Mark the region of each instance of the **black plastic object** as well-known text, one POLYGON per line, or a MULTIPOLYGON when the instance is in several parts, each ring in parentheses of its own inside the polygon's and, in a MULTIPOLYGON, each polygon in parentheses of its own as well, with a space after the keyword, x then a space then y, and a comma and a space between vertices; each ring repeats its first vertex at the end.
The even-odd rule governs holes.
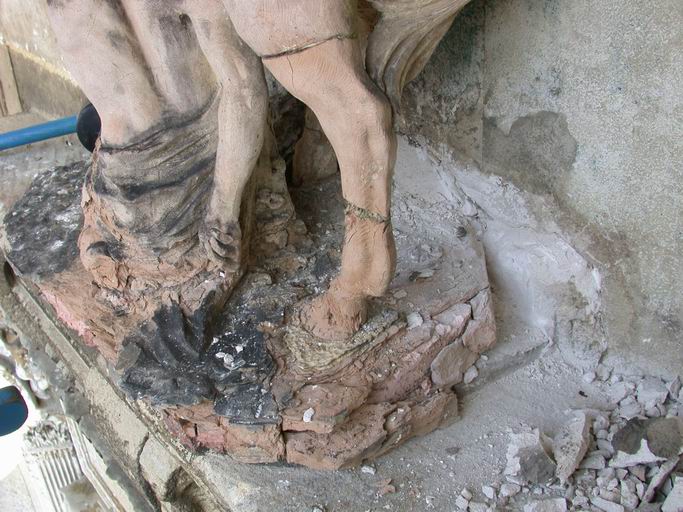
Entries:
POLYGON ((9 386, 4 388, 0 389, 0 437, 9 434, 19 429, 25 422, 28 416, 28 408, 21 394, 17 388, 13 386, 9 386))
POLYGON ((94 106, 89 102, 79 113, 77 121, 77 135, 80 142, 88 151, 93 152, 101 130, 101 121, 99 115, 94 106))

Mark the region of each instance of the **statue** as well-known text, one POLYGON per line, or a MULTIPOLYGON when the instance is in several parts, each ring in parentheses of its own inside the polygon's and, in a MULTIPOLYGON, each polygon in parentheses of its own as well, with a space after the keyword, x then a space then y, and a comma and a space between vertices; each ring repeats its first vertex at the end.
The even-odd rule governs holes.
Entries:
MULTIPOLYGON (((222 441, 213 446, 233 453, 244 445, 243 460, 276 460, 284 455, 282 430, 329 435, 372 395, 374 400, 360 417, 370 431, 392 418, 395 425, 412 424, 413 434, 434 428, 452 394, 446 378, 438 395, 420 394, 422 375, 399 392, 358 391, 370 378, 339 370, 364 353, 380 359, 381 344, 406 332, 395 313, 369 314, 369 298, 384 296, 396 270, 396 253, 391 216, 391 182, 397 152, 392 113, 399 109, 403 86, 418 75, 466 0, 48 0, 49 11, 66 66, 100 114, 102 129, 82 190, 83 225, 77 241, 80 259, 42 289, 62 319, 93 344, 123 373, 122 387, 134 398, 151 398, 152 404, 167 407, 170 428, 180 435, 191 435, 185 425, 209 425, 221 429, 222 441), (297 302, 289 313, 291 326, 280 349, 262 337, 275 336, 262 321, 253 358, 269 361, 249 373, 236 364, 235 354, 211 351, 217 336, 214 318, 226 310, 249 265, 249 250, 258 238, 272 240, 277 232, 291 238, 300 235, 268 122, 268 93, 264 68, 288 91, 308 106, 334 150, 341 174, 345 232, 339 270, 325 291, 297 302), (338 402, 327 420, 318 425, 302 405, 323 398, 303 383, 314 375, 338 402), (83 267, 89 274, 90 300, 83 301, 83 267), (302 363, 295 372, 284 361, 294 353, 302 363), (325 344, 325 357, 311 358, 314 344, 325 344), (258 212, 260 202, 268 204, 267 221, 258 212), (245 415, 246 403, 259 410, 245 415), (297 406, 287 401, 299 392, 297 406), (227 367, 231 376, 215 377, 227 367), (385 404, 406 403, 404 410, 385 404)), ((426 367, 449 343, 466 336, 465 325, 477 326, 479 341, 459 346, 468 367, 494 340, 488 290, 476 289, 459 304, 438 304, 446 328, 425 357, 426 367)), ((359 452, 336 462, 292 458, 294 462, 323 467, 347 465, 389 449, 359 452)), ((11 264, 23 272, 17 251, 11 264)), ((210 446, 209 435, 194 444, 210 446)))
POLYGON ((393 275, 395 253, 390 220, 390 186, 395 154, 390 98, 397 107, 404 83, 418 73, 465 0, 374 1, 360 9, 352 0, 238 1, 200 0, 95 2, 86 0, 49 1, 51 15, 68 67, 102 117, 102 137, 84 201, 87 221, 79 242, 83 263, 102 287, 123 291, 165 285, 191 279, 200 269, 219 268, 238 275, 243 267, 243 236, 239 218, 245 190, 265 141, 268 96, 262 69, 263 65, 291 93, 314 111, 338 158, 342 178, 347 232, 340 272, 327 291, 305 308, 304 321, 313 334, 326 339, 349 338, 367 318, 366 298, 383 295, 393 275), (211 116, 218 116, 218 135, 212 132, 211 116), (202 246, 194 246, 198 234, 202 246))

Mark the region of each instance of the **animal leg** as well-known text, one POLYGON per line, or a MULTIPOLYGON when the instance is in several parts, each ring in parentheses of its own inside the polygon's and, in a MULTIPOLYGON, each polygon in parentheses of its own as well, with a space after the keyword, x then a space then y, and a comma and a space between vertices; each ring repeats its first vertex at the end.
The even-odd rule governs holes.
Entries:
POLYGON ((392 127, 392 111, 387 99, 371 81, 364 69, 361 50, 357 41, 352 39, 333 39, 297 53, 264 59, 264 64, 285 88, 305 103, 315 113, 337 156, 341 173, 343 194, 347 204, 345 219, 346 230, 340 272, 331 284, 328 292, 314 301, 303 314, 304 323, 316 335, 330 340, 352 335, 366 319, 367 297, 384 295, 395 270, 395 249, 390 219, 390 201, 392 173, 395 162, 396 142, 392 127))
POLYGON ((200 46, 220 82, 219 131, 219 141, 213 187, 200 237, 209 256, 234 271, 239 269, 241 262, 241 232, 239 222, 240 208, 245 187, 255 167, 262 149, 267 122, 268 94, 261 61, 236 34, 229 18, 214 15, 219 10, 223 10, 222 2, 214 0, 193 1, 187 3, 200 46))

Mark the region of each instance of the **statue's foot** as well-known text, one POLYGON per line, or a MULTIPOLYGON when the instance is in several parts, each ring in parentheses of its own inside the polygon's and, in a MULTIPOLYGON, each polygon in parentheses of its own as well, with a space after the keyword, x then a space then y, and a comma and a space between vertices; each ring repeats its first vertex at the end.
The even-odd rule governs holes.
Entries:
POLYGON ((353 336, 367 320, 367 304, 364 296, 351 296, 343 292, 333 283, 328 291, 314 299, 303 307, 300 313, 301 326, 316 337, 331 341, 345 340, 353 336))
POLYGON ((200 230, 200 240, 209 258, 230 272, 237 272, 241 269, 242 261, 242 250, 241 246, 242 238, 240 226, 238 221, 225 222, 217 220, 207 219, 200 230))
POLYGON ((345 219, 345 238, 342 253, 341 267, 338 281, 347 294, 351 294, 378 297, 385 293, 393 277, 396 259, 396 252, 390 219, 348 204, 345 219))

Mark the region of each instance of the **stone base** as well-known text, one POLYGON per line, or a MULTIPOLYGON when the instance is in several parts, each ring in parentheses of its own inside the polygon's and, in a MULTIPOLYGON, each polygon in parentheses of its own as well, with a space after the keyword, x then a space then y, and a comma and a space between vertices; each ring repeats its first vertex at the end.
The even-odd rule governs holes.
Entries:
MULTIPOLYGON (((290 221, 280 229, 255 238, 254 261, 222 311, 210 318, 202 312, 183 312, 172 296, 157 308, 153 316, 141 322, 117 311, 81 266, 75 244, 80 226, 80 187, 84 166, 73 166, 42 175, 5 220, 5 247, 8 261, 25 282, 30 282, 54 308, 56 316, 109 359, 120 386, 131 398, 147 401, 162 415, 169 430, 190 448, 219 450, 247 463, 285 461, 325 470, 351 466, 380 455, 411 438, 436 429, 446 416, 457 413, 457 399, 451 387, 462 381, 467 370, 495 341, 495 327, 482 247, 461 218, 437 219, 434 229, 416 228, 405 202, 394 213, 399 265, 390 293, 372 303, 373 316, 351 340, 331 344, 314 338, 291 322, 302 302, 325 289, 338 267, 343 226, 343 207, 336 180, 294 193, 299 219, 290 221)), ((272 190, 257 190, 257 220, 276 216, 278 202, 272 190)))

